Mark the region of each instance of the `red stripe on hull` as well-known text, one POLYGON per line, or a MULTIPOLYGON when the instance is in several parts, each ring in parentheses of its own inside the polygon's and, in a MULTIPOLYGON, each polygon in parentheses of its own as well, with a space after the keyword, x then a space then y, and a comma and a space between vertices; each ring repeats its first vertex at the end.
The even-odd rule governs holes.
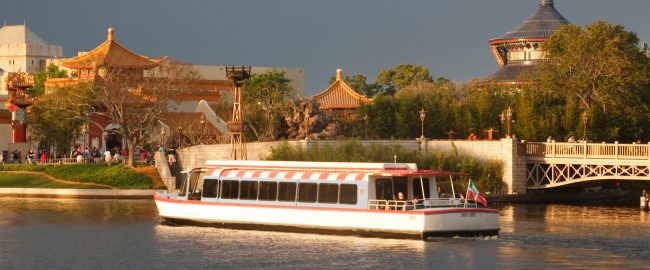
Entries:
POLYGON ((409 211, 389 210, 357 209, 351 208, 316 207, 312 206, 302 206, 274 205, 243 203, 219 202, 206 202, 195 200, 177 200, 161 197, 154 195, 154 200, 163 202, 183 204, 210 205, 216 205, 238 207, 276 208, 281 208, 301 210, 339 211, 354 212, 371 212, 376 213, 378 212, 390 214, 424 215, 432 215, 452 213, 459 213, 474 212, 498 214, 498 210, 485 208, 459 208, 437 209, 419 211, 407 210, 409 211))

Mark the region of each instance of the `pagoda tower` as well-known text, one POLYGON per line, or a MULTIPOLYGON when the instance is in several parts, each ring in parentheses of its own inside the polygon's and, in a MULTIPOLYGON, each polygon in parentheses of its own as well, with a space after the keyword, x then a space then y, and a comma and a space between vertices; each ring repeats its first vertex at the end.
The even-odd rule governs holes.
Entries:
POLYGON ((10 92, 9 97, 6 103, 8 108, 12 113, 12 120, 11 124, 12 128, 12 143, 27 143, 27 107, 33 104, 33 99, 26 94, 26 89, 34 85, 34 80, 32 75, 24 72, 12 72, 8 74, 6 81, 6 89, 10 92))
MULTIPOLYGON (((153 69, 159 66, 166 58, 165 56, 155 59, 140 55, 133 52, 123 46, 114 39, 114 32, 113 28, 108 28, 107 35, 107 39, 89 52, 81 53, 75 57, 60 60, 61 65, 77 71, 77 78, 50 78, 45 82, 46 94, 52 87, 67 85, 74 85, 86 81, 99 81, 115 75, 119 78, 123 78, 128 82, 146 82, 144 75, 145 70, 153 69)), ((124 146, 124 139, 116 130, 119 126, 111 122, 111 120, 100 114, 92 113, 88 116, 93 125, 89 125, 87 132, 83 136, 82 141, 84 145, 101 149, 105 147, 119 146, 120 147, 124 146)))
POLYGON ((490 48, 500 68, 497 72, 487 77, 484 83, 491 84, 526 84, 526 81, 522 81, 520 75, 533 72, 535 66, 546 59, 545 54, 541 48, 541 44, 545 41, 564 24, 570 24, 555 8, 553 0, 539 0, 538 9, 528 18, 522 22, 519 26, 499 37, 489 40, 490 48))

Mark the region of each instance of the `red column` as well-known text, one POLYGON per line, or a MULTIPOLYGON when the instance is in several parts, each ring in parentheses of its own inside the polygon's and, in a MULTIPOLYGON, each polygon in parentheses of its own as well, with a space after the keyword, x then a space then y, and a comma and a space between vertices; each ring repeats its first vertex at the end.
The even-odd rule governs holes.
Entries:
POLYGON ((25 123, 21 124, 15 123, 17 124, 12 125, 12 142, 15 143, 27 142, 26 138, 27 124, 25 123))

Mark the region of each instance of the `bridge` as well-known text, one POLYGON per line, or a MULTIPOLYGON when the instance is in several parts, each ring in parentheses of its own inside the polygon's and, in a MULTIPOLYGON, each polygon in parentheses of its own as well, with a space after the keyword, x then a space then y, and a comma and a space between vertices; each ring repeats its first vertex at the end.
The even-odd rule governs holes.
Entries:
POLYGON ((543 189, 563 186, 586 181, 607 180, 650 180, 650 144, 646 144, 592 143, 548 143, 524 142, 517 145, 517 156, 525 158, 526 162, 526 189, 543 189))

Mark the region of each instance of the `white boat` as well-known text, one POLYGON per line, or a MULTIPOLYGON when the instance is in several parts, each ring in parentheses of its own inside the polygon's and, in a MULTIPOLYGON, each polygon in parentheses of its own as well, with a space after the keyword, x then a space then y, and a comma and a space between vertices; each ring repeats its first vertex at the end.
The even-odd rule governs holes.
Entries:
POLYGON ((417 170, 416 164, 404 163, 356 163, 322 162, 252 161, 208 161, 205 166, 186 171, 187 175, 181 186, 180 193, 157 193, 154 197, 160 216, 169 223, 178 224, 299 232, 307 232, 424 239, 431 236, 493 236, 499 233, 499 214, 496 209, 480 208, 456 198, 439 198, 437 185, 450 182, 454 173, 426 170, 417 170), (399 192, 406 196, 400 200, 395 197, 399 192))

